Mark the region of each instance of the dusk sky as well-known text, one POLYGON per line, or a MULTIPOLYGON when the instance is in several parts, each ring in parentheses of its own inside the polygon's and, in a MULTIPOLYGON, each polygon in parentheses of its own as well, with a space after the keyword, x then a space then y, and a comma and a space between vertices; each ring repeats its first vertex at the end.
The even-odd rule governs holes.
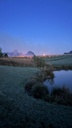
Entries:
POLYGON ((32 51, 37 55, 42 54, 62 54, 65 52, 70 52, 68 51, 72 50, 72 0, 0 0, 0 47, 2 48, 3 52, 9 52, 17 49, 20 52, 27 53, 25 52, 32 51))

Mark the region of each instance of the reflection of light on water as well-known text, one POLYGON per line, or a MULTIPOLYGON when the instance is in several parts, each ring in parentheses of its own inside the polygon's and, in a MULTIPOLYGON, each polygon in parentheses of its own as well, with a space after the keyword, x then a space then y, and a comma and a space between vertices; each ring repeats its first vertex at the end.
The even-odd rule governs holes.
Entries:
POLYGON ((48 81, 50 85, 54 85, 54 79, 48 79, 48 81))
POLYGON ((48 88, 50 95, 53 88, 54 84, 54 79, 47 79, 43 84, 48 88))
POLYGON ((71 93, 72 91, 72 71, 67 71, 61 70, 63 71, 54 71, 54 75, 55 75, 54 79, 46 79, 48 80, 44 81, 44 84, 48 89, 51 94, 52 89, 55 88, 59 88, 57 87, 62 88, 64 86, 70 90, 71 93))

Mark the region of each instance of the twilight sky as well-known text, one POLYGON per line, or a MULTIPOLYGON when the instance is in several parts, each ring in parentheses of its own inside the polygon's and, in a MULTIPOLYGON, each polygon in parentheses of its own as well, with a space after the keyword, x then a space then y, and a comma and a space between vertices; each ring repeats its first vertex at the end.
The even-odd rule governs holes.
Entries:
POLYGON ((3 52, 8 52, 12 51, 16 49, 21 52, 25 53, 30 50, 34 52, 36 54, 61 54, 68 51, 72 50, 72 0, 0 0, 0 47, 2 48, 3 52))

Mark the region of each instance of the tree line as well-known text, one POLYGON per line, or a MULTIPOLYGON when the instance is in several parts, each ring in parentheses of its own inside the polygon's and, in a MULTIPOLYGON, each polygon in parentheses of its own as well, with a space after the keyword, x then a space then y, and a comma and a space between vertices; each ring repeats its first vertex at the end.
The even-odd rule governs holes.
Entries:
POLYGON ((8 57, 8 54, 7 53, 3 53, 2 50, 2 48, 0 48, 0 57, 8 57))

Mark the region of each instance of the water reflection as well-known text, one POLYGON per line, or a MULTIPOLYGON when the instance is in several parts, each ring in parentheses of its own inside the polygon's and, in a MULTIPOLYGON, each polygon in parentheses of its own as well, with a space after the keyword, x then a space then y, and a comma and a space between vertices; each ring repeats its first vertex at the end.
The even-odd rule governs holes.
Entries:
POLYGON ((70 71, 66 71, 62 70, 60 71, 54 71, 55 78, 53 79, 47 79, 44 83, 44 85, 48 87, 48 88, 51 93, 51 90, 55 87, 60 87, 60 88, 64 86, 70 90, 72 93, 72 71, 68 70, 70 71))
POLYGON ((48 79, 48 81, 50 85, 54 85, 54 78, 50 79, 48 79))

